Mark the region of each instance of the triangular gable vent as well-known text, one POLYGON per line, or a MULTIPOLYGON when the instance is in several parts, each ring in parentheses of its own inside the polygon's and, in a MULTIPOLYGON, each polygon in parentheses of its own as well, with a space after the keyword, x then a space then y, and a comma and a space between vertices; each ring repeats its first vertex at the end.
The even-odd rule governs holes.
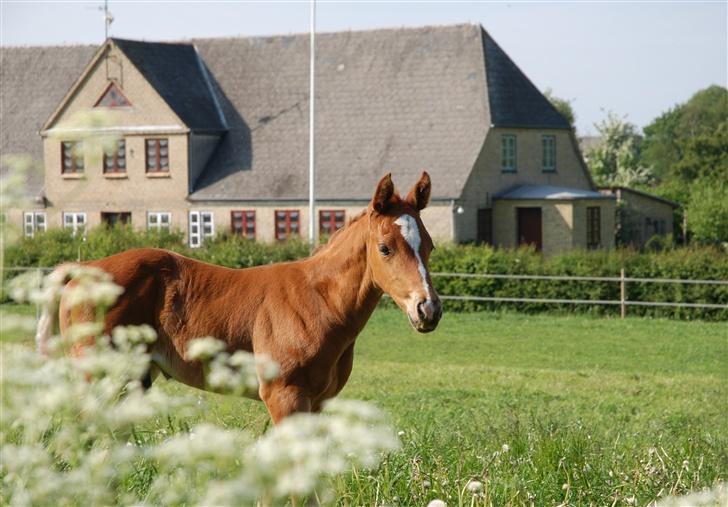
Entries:
POLYGON ((111 82, 94 106, 96 107, 107 107, 111 108, 122 107, 131 107, 131 104, 118 87, 115 82, 111 82))

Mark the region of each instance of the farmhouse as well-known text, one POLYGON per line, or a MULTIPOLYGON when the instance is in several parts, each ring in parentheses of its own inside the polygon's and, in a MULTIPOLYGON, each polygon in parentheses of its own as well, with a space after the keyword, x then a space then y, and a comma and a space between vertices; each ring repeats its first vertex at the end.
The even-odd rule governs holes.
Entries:
MULTIPOLYGON (((27 235, 59 225, 77 230, 102 223, 129 222, 138 228, 184 230, 192 247, 224 231, 266 241, 307 234, 309 87, 308 35, 267 37, 202 39, 181 43, 162 43, 109 39, 100 46, 2 48, 2 153, 27 153, 43 162, 43 174, 29 175, 27 184, 35 203, 8 215, 7 219, 22 224, 27 235), (89 141, 88 134, 104 135, 99 142, 89 141)), ((319 234, 330 234, 367 203, 377 181, 385 172, 392 172, 399 187, 411 186, 424 168, 433 176, 433 197, 422 218, 435 239, 486 242, 502 246, 534 245, 548 254, 573 248, 611 248, 614 244, 615 196, 597 191, 588 174, 571 127, 480 25, 461 25, 323 34, 317 37, 316 138, 317 225, 319 234)))

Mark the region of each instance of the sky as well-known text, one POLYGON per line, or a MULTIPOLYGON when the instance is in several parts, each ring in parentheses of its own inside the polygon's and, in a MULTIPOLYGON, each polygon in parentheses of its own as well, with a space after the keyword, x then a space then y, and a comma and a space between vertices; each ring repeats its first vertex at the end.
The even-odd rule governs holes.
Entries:
MULTIPOLYGON (((711 84, 728 85, 728 0, 709 2, 548 1, 534 2, 510 1, 406 1, 316 1, 316 30, 321 32, 466 23, 480 23, 541 91, 550 88, 556 96, 572 101, 579 135, 596 135, 595 123, 602 121, 610 110, 642 128, 667 110, 711 84)), ((203 1, 171 1, 109 0, 109 9, 114 18, 110 31, 111 36, 159 41, 203 37, 270 35, 308 32, 310 5, 309 0, 299 2, 203 1)), ((4 46, 78 44, 99 44, 104 40, 103 1, 64 1, 0 0, 0 44, 4 46)))

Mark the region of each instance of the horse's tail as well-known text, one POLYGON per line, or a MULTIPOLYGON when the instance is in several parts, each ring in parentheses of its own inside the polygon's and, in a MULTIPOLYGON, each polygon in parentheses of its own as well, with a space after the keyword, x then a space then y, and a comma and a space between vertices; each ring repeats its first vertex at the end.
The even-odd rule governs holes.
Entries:
POLYGON ((48 341, 57 329, 56 324, 58 320, 58 302, 52 299, 43 304, 41 314, 37 324, 35 340, 38 352, 42 355, 47 355, 48 351, 48 341))
MULTIPOLYGON (((37 323, 35 340, 38 352, 42 355, 48 355, 48 340, 54 335, 60 333, 59 314, 60 300, 52 293, 42 305, 41 310, 41 314, 37 323)), ((61 278, 60 283, 64 285, 69 281, 68 270, 70 264, 64 264, 57 267, 50 276, 55 276, 61 278)))

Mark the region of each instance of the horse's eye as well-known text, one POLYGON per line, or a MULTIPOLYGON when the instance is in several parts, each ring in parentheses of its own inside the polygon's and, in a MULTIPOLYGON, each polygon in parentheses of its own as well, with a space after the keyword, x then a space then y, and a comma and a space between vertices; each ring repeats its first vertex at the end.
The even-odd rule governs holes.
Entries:
POLYGON ((379 247, 379 251, 382 256, 388 256, 390 253, 390 249, 385 245, 384 244, 380 244, 379 247))

